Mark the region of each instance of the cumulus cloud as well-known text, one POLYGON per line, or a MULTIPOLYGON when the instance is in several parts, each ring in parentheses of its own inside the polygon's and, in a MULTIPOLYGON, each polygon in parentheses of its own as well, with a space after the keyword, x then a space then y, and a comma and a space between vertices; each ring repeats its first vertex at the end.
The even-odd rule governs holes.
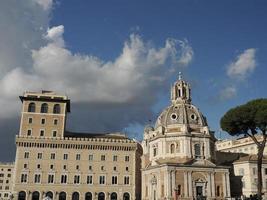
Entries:
POLYGON ((41 6, 44 10, 48 10, 51 9, 51 8, 53 4, 53 0, 31 0, 41 6))
POLYGON ((232 78, 236 78, 242 80, 243 80, 252 72, 253 72, 256 66, 255 53, 256 55, 256 49, 252 48, 248 49, 246 49, 242 54, 238 55, 236 59, 227 67, 227 75, 232 78))
POLYGON ((227 86, 229 87, 225 87, 222 91, 221 89, 219 96, 219 100, 224 101, 224 100, 228 100, 233 98, 236 97, 237 91, 236 87, 234 86, 227 86))

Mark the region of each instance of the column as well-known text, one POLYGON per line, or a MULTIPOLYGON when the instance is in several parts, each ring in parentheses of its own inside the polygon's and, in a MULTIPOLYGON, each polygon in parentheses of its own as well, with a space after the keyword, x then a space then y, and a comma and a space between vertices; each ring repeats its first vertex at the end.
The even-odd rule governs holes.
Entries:
POLYGON ((212 197, 215 197, 215 186, 214 173, 212 173, 211 176, 211 193, 212 197))
POLYGON ((192 184, 192 172, 190 172, 192 171, 188 172, 188 183, 189 181, 188 187, 189 193, 189 197, 192 197, 193 196, 192 189, 193 185, 192 184))
POLYGON ((223 173, 222 176, 222 180, 223 184, 222 182, 223 186, 223 196, 226 197, 226 180, 225 173, 223 173))
POLYGON ((184 172, 184 197, 188 197, 188 179, 187 172, 184 172))
POLYGON ((207 190, 207 196, 209 197, 213 196, 211 194, 211 173, 208 173, 208 177, 207 190))
POLYGON ((167 199, 169 199, 171 195, 171 177, 169 169, 167 172, 167 199))
POLYGON ((226 181, 226 197, 230 197, 230 185, 229 176, 229 172, 227 172, 225 173, 226 181))
POLYGON ((172 193, 172 198, 174 196, 175 192, 175 181, 176 183, 175 178, 175 170, 173 170, 172 173, 172 189, 171 187, 172 193))

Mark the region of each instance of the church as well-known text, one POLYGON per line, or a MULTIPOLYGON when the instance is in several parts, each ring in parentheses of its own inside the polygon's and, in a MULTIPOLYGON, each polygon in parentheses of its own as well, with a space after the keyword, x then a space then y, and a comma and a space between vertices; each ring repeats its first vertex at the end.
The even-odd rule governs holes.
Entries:
POLYGON ((215 143, 216 139, 213 132, 209 129, 206 118, 202 114, 196 106, 192 104, 191 97, 191 89, 189 83, 183 80, 180 73, 178 80, 173 85, 171 89, 171 99, 170 106, 164 109, 158 117, 154 126, 145 126, 142 144, 143 149, 142 164, 142 200, 182 200, 205 199, 209 200, 214 199, 218 200, 230 197, 229 167, 223 166, 216 164, 215 143))

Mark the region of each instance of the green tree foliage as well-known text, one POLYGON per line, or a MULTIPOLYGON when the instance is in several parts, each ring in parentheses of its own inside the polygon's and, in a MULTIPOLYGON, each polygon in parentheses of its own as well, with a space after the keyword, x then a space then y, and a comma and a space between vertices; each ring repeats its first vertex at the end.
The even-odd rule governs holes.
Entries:
POLYGON ((267 99, 256 99, 249 102, 243 105, 230 109, 221 119, 220 123, 222 129, 228 133, 233 136, 243 135, 251 137, 255 144, 257 145, 258 151, 257 157, 258 157, 257 165, 258 169, 258 189, 257 194, 259 199, 262 199, 262 172, 261 174, 263 154, 266 142, 267 134, 267 99), (256 137, 256 135, 262 135, 262 137, 256 137))

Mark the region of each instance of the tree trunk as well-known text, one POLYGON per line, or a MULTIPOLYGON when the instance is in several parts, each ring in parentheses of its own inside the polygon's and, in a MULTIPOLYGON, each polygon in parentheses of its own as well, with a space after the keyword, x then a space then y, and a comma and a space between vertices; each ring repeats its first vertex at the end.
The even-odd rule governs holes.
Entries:
POLYGON ((258 145, 258 150, 257 159, 258 157, 257 164, 257 172, 258 178, 257 195, 259 200, 262 200, 262 163, 263 155, 265 144, 264 145, 260 144, 262 145, 258 145))

